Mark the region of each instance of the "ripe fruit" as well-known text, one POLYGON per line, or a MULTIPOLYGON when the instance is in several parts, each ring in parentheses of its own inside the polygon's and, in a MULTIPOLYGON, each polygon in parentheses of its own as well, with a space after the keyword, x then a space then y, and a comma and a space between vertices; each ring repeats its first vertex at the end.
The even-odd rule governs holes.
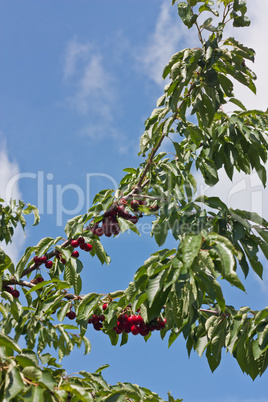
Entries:
POLYGON ((20 294, 20 293, 17 289, 13 289, 11 292, 11 294, 12 294, 14 298, 18 298, 20 294))
POLYGON ((150 210, 154 212, 158 211, 160 207, 156 204, 157 205, 154 205, 150 206, 150 210))
POLYGON ((103 311, 105 311, 107 309, 108 305, 108 303, 104 303, 102 306, 103 311))
POLYGON ((118 209, 118 215, 122 217, 124 217, 126 213, 125 210, 124 206, 119 206, 118 209))
POLYGON ((142 317, 139 315, 134 316, 136 315, 134 315, 133 319, 133 323, 136 325, 140 325, 144 322, 142 317))
POLYGON ((47 261, 47 257, 45 256, 41 256, 39 259, 39 260, 41 263, 45 263, 47 261))
POLYGON ((10 293, 12 293, 13 289, 14 288, 10 286, 6 286, 4 290, 10 293))
POLYGON ((66 260, 64 258, 60 258, 60 261, 63 263, 61 264, 66 264, 66 260))
POLYGON ((166 322, 166 318, 165 317, 163 321, 158 321, 158 327, 159 329, 163 329, 165 326, 166 322))
POLYGON ((135 200, 132 200, 130 205, 133 210, 136 211, 139 209, 139 201, 135 200))
POLYGON ((140 332, 140 328, 136 325, 132 325, 131 327, 131 331, 133 335, 138 335, 140 332))
POLYGON ((80 249, 84 250, 84 251, 88 252, 92 250, 92 245, 88 243, 83 243, 80 245, 80 249))
POLYGON ((71 320, 75 319, 76 317, 76 313, 74 311, 70 311, 70 312, 66 314, 66 318, 67 317, 71 320))
POLYGON ((143 206, 147 205, 147 202, 145 200, 139 200, 139 205, 145 205, 143 206))
POLYGON ((50 269, 51 267, 52 269, 53 263, 51 260, 48 260, 47 262, 46 260, 45 267, 50 269))
POLYGON ((137 217, 133 215, 134 216, 131 216, 127 219, 130 221, 135 224, 138 222, 138 218, 137 217))
MULTIPOLYGON (((90 252, 92 249, 92 245, 88 243, 85 244, 86 247, 83 249, 87 252, 90 252)), ((81 249, 81 246, 80 247, 81 249)))
POLYGON ((145 324, 143 327, 140 327, 140 334, 143 336, 147 336, 149 334, 150 330, 149 326, 145 324))
POLYGON ((99 321, 103 322, 105 319, 105 317, 102 313, 99 317, 99 321))
POLYGON ((94 324, 99 322, 99 316, 95 314, 93 314, 91 320, 92 318, 92 323, 94 324))
POLYGON ((101 322, 96 322, 98 323, 93 324, 94 329, 98 331, 100 331, 102 329, 103 325, 101 322))
POLYGON ((44 278, 40 276, 36 278, 35 278, 30 281, 31 283, 36 284, 40 283, 44 281, 44 278))
POLYGON ((104 234, 104 231, 102 227, 98 227, 95 231, 94 234, 95 234, 100 237, 101 236, 104 234))
POLYGON ((120 314, 118 317, 118 321, 121 323, 123 323, 128 322, 128 318, 127 314, 120 314))
POLYGON ((134 320, 135 322, 135 315, 130 315, 128 318, 128 324, 131 326, 135 324, 134 320))
POLYGON ((78 258, 79 256, 79 252, 76 250, 72 252, 71 256, 75 257, 73 258, 78 258))
POLYGON ((85 243, 85 241, 83 237, 78 237, 77 242, 78 240, 78 245, 80 245, 84 243, 85 243))
POLYGON ((34 256, 33 259, 33 260, 36 265, 40 265, 41 263, 40 258, 38 256, 34 256))
POLYGON ((71 246, 74 248, 78 247, 79 245, 79 244, 78 240, 72 240, 71 242, 71 246))

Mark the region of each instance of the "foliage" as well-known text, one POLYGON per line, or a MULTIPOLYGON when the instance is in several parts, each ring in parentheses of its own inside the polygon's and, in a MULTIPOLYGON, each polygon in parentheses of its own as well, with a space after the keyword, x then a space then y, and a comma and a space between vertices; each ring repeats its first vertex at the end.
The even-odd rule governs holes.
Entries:
MULTIPOLYGON (((193 349, 201 356, 205 354, 212 372, 220 365, 222 349, 226 349, 237 361, 242 371, 255 378, 266 370, 268 363, 268 308, 256 312, 247 307, 236 309, 226 303, 220 279, 245 292, 241 274, 246 278, 251 269, 262 279, 263 266, 259 260, 260 252, 268 259, 268 222, 255 213, 227 207, 218 197, 196 196, 195 168, 200 170, 207 184, 212 187, 219 181, 218 170, 223 167, 231 180, 235 169, 249 174, 254 168, 266 186, 267 136, 267 112, 246 109, 242 102, 233 95, 233 84, 236 80, 255 92, 255 75, 246 64, 247 60, 254 61, 254 51, 232 37, 224 38, 224 28, 230 20, 236 28, 249 25, 245 0, 217 0, 217 6, 211 0, 191 0, 180 2, 173 0, 181 19, 188 29, 196 27, 201 47, 183 49, 174 54, 164 69, 163 76, 169 80, 151 115, 145 122, 145 130, 140 140, 140 155, 145 159, 138 168, 127 168, 117 191, 104 190, 97 194, 88 212, 70 220, 65 229, 68 240, 44 238, 37 245, 27 248, 16 267, 1 249, 1 298, 0 308, 2 319, 0 324, 1 366, 1 400, 102 401, 142 400, 161 401, 160 397, 148 390, 129 383, 107 384, 101 375, 102 367, 93 374, 82 371, 77 375, 68 377, 64 370, 45 349, 53 346, 58 352, 59 360, 84 343, 85 353, 90 353, 90 343, 86 336, 87 326, 91 323, 109 336, 114 346, 121 338, 121 345, 126 344, 133 329, 126 323, 139 313, 142 318, 137 330, 147 341, 153 330, 159 330, 161 337, 168 336, 169 347, 182 332, 189 355, 193 349), (137 271, 127 289, 105 295, 94 293, 81 296, 83 263, 73 254, 77 245, 108 266, 110 259, 100 240, 102 235, 115 237, 129 229, 139 234, 136 224, 145 214, 153 218, 151 234, 159 247, 164 246, 169 232, 179 242, 176 249, 161 248, 151 255, 137 271), (158 151, 167 136, 174 146, 174 157, 168 158, 166 153, 158 151), (27 305, 22 305, 11 285, 21 288, 27 305), (229 101, 238 107, 230 116, 223 108, 229 101), (47 267, 47 278, 43 282, 38 272, 41 263, 47 267), (77 321, 75 325, 63 323, 66 316, 77 321), (23 337, 27 348, 21 349, 19 344, 23 337)), ((25 226, 24 214, 35 212, 35 225, 39 219, 35 207, 12 201, 10 206, 0 205, 1 218, 0 239, 9 243, 18 222, 25 226)), ((170 394, 167 400, 176 401, 170 394)))

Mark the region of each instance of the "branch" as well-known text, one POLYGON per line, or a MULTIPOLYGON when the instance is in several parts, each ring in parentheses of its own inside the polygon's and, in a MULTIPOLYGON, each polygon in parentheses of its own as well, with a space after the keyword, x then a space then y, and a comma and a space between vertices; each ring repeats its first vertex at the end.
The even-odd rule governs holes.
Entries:
MULTIPOLYGON (((163 141, 166 136, 166 134, 162 134, 157 144, 153 149, 142 174, 135 187, 136 188, 143 188, 144 186, 142 183, 153 161, 153 159, 156 153, 160 147, 163 141)), ((192 83, 185 97, 179 106, 176 112, 173 117, 173 119, 171 125, 173 124, 177 117, 179 111, 183 104, 190 95, 194 87, 195 87, 195 83, 192 83)), ((133 192, 129 193, 132 194, 132 193, 133 192)))
MULTIPOLYGON (((23 271, 21 277, 27 275, 36 269, 38 269, 40 266, 40 264, 34 263, 31 265, 23 271)), ((47 254, 47 258, 50 259, 57 255, 57 253, 56 249, 47 254)), ((72 240, 73 239, 69 239, 62 243, 61 247, 65 248, 69 246, 72 240)))

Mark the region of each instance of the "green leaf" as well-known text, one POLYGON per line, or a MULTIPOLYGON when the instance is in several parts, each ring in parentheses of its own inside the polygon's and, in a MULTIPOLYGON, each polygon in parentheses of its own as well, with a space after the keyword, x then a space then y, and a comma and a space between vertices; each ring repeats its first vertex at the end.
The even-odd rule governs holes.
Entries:
POLYGON ((25 377, 32 380, 33 381, 38 381, 42 376, 42 371, 38 368, 35 366, 28 366, 23 368, 22 372, 25 377))
POLYGON ((9 336, 2 333, 0 333, 0 345, 6 347, 10 348, 18 352, 21 352, 21 349, 17 343, 11 338, 9 336))
POLYGON ((31 386, 26 393, 23 394, 23 401, 26 402, 43 402, 44 400, 44 394, 45 390, 43 387, 39 386, 31 386))
POLYGON ((40 217, 38 211, 38 210, 34 205, 26 204, 27 206, 27 208, 22 211, 23 213, 23 214, 27 215, 31 213, 32 211, 34 214, 34 220, 35 218, 33 225, 33 226, 37 225, 40 221, 40 217))
POLYGON ((117 220, 121 231, 123 234, 126 230, 130 229, 131 230, 139 235, 140 235, 139 231, 135 224, 132 222, 124 219, 120 217, 117 218, 117 220))
POLYGON ((54 239, 50 237, 46 237, 39 242, 36 247, 36 250, 39 256, 40 256, 47 252, 49 248, 53 245, 54 245, 54 239))
POLYGON ((147 296, 149 303, 149 307, 151 307, 154 300, 156 296, 159 292, 161 289, 161 281, 165 273, 166 272, 162 271, 156 276, 148 279, 148 283, 146 291, 147 296))
POLYGON ((24 388, 24 385, 17 367, 13 367, 11 371, 7 373, 5 382, 4 399, 5 401, 9 401, 16 397, 24 388))
POLYGON ((200 250, 202 243, 202 238, 201 234, 195 235, 190 234, 185 236, 185 237, 181 243, 179 249, 182 253, 182 258, 184 263, 184 267, 186 270, 190 268, 194 260, 197 256, 200 250))
POLYGON ((101 295, 100 295, 96 293, 90 293, 83 297, 83 298, 79 305, 78 310, 78 320, 87 320, 95 306, 97 305, 101 298, 101 295))
POLYGON ((193 14, 192 11, 191 5, 184 2, 180 2, 178 5, 178 11, 179 15, 183 22, 188 28, 188 29, 192 27, 196 20, 198 16, 197 14, 193 14))
POLYGON ((91 239, 91 243, 97 256, 102 264, 106 263, 107 267, 108 266, 111 260, 109 256, 106 252, 103 246, 99 240, 95 239, 91 239))
POLYGON ((230 98, 229 101, 233 103, 242 109, 242 110, 246 110, 246 108, 241 101, 235 98, 230 98))
POLYGON ((16 279, 18 279, 19 280, 24 269, 28 261, 32 254, 35 249, 35 247, 28 247, 23 255, 19 261, 16 268, 16 274, 15 272, 16 279))
POLYGON ((78 295, 80 294, 81 288, 81 281, 79 281, 79 274, 77 274, 76 269, 76 265, 74 259, 71 258, 65 265, 64 275, 64 279, 69 283, 69 285, 73 286, 75 294, 78 295))

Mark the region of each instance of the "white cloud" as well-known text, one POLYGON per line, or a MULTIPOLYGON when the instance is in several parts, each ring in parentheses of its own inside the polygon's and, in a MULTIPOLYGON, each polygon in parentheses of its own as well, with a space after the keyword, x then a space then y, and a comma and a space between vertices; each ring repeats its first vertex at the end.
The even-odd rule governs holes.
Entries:
POLYGON ((101 141, 107 138, 113 139, 116 145, 116 148, 119 154, 123 155, 129 152, 133 145, 129 138, 119 130, 113 127, 107 122, 103 121, 103 122, 96 124, 89 124, 85 126, 81 129, 79 134, 90 138, 95 141, 101 141))
POLYGON ((105 69, 101 54, 96 51, 90 43, 82 43, 76 39, 70 41, 67 47, 65 55, 65 60, 63 68, 63 79, 66 85, 69 85, 71 89, 72 95, 68 97, 68 104, 82 114, 93 112, 99 116, 105 116, 106 119, 111 119, 112 113, 112 105, 115 100, 115 92, 113 86, 113 79, 111 74, 105 69))
MULTIPOLYGON (((248 15, 251 21, 251 26, 244 28, 233 28, 229 24, 227 31, 228 35, 234 37, 246 46, 254 49, 256 53, 255 62, 253 63, 246 61, 247 65, 257 74, 257 80, 255 83, 257 90, 257 95, 254 95, 251 91, 241 84, 237 83, 235 85, 235 96, 242 101, 248 109, 257 109, 266 110, 268 106, 268 99, 267 95, 268 89, 268 81, 267 70, 268 58, 266 41, 267 33, 267 25, 268 3, 262 0, 255 0, 248 3, 248 15)), ((228 111, 234 110, 236 108, 228 105, 228 111)), ((226 106, 223 108, 227 111, 226 106)))
MULTIPOLYGON (((9 203, 9 199, 6 199, 6 195, 7 185, 12 178, 19 173, 19 167, 17 163, 9 159, 6 147, 6 144, 2 134, 0 140, 1 145, 0 158, 0 196, 4 199, 6 203, 9 203)), ((22 248, 25 239, 23 230, 18 226, 12 240, 12 244, 6 245, 4 241, 1 244, 1 246, 4 250, 10 257, 15 264, 20 257, 19 253, 22 248)), ((17 181, 12 187, 12 199, 20 200, 21 194, 18 185, 17 181)))
POLYGON ((187 46, 191 47, 191 43, 196 36, 196 33, 193 29, 188 31, 186 27, 182 25, 176 11, 176 5, 172 7, 170 6, 170 2, 163 1, 153 34, 150 37, 147 44, 143 49, 139 50, 139 53, 136 57, 139 65, 142 65, 144 71, 157 85, 163 85, 162 73, 164 68, 171 56, 181 48, 180 44, 186 40, 187 42, 187 46))

